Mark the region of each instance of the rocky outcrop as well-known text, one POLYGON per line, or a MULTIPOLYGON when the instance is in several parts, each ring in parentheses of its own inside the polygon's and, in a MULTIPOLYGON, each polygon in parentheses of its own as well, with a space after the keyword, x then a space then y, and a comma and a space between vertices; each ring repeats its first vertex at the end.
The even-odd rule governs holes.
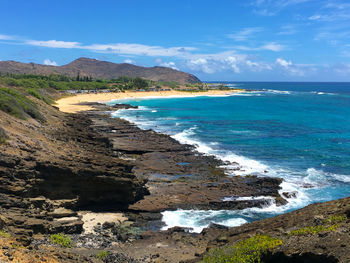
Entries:
POLYGON ((143 197, 148 192, 144 185, 146 181, 138 179, 132 172, 133 165, 116 157, 106 138, 94 132, 91 121, 84 116, 73 116, 65 115, 48 106, 41 105, 47 113, 47 123, 40 123, 34 120, 26 121, 19 120, 5 114, 1 114, 0 125, 5 125, 10 138, 7 142, 1 145, 0 160, 0 209, 8 228, 14 233, 21 232, 23 228, 28 233, 55 233, 59 232, 72 233, 81 233, 83 223, 74 211, 84 208, 95 209, 102 209, 106 207, 123 210, 143 197), (69 213, 62 213, 57 217, 58 209, 74 209, 69 213))
POLYGON ((242 177, 238 176, 232 177, 226 176, 224 168, 218 168, 224 163, 211 156, 205 156, 195 151, 192 146, 181 144, 167 135, 157 133, 151 130, 142 130, 125 120, 112 118, 105 112, 130 106, 120 105, 113 107, 100 104, 90 104, 95 110, 79 114, 72 115, 61 113, 54 108, 37 101, 38 106, 45 117, 46 122, 39 122, 33 119, 20 120, 5 114, 0 115, 0 125, 9 137, 6 143, 0 145, 1 150, 0 155, 0 226, 16 237, 17 241, 24 245, 35 244, 42 246, 53 246, 46 234, 55 233, 69 233, 80 247, 75 253, 90 253, 88 249, 108 249, 112 251, 110 260, 128 258, 125 253, 139 260, 152 262, 161 259, 160 252, 168 258, 174 257, 174 262, 194 258, 193 251, 200 255, 215 235, 227 229, 219 226, 212 226, 217 232, 208 236, 189 233, 180 229, 158 233, 149 230, 161 228, 161 211, 171 209, 202 209, 206 210, 237 209, 266 205, 273 197, 279 205, 284 203, 278 193, 281 179, 254 176, 242 177), (123 225, 119 226, 113 222, 94 226, 94 233, 83 233, 84 223, 81 210, 124 212, 129 220, 123 225), (245 197, 247 196, 266 196, 266 199, 250 200, 240 200, 222 201, 226 197, 245 197), (182 253, 178 255, 179 244, 185 244, 182 253), (47 236, 38 239, 40 233, 47 236))
MULTIPOLYGON (((93 129, 98 133, 108 138, 108 142, 114 150, 115 154, 133 165, 132 172, 138 179, 147 181, 146 186, 151 193, 128 207, 131 211, 158 212, 165 210, 171 210, 179 208, 186 209, 212 209, 216 210, 225 209, 242 209, 256 206, 260 207, 271 201, 270 197, 276 198, 277 204, 281 205, 287 203, 278 193, 282 180, 278 178, 273 178, 253 176, 243 177, 236 176, 232 177, 226 176, 224 168, 217 168, 224 163, 212 156, 206 156, 195 151, 193 146, 181 144, 170 136, 149 130, 143 130, 125 120, 108 117, 102 110, 112 110, 105 105, 97 104, 89 104, 98 110, 85 113, 92 122, 93 129), (223 198, 232 196, 268 196, 267 200, 249 201, 222 202, 223 198)), ((112 108, 130 107, 128 105, 119 105, 112 108)))

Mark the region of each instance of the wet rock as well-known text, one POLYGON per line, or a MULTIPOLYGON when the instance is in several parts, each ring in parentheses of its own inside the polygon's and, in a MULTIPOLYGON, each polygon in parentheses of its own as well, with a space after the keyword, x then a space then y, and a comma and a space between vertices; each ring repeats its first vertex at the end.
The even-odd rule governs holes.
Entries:
POLYGON ((112 106, 112 108, 117 109, 136 109, 139 107, 137 106, 133 106, 129 104, 124 104, 118 103, 120 104, 116 104, 112 106))
POLYGON ((61 207, 60 208, 56 208, 53 212, 50 212, 46 215, 51 216, 54 218, 72 217, 73 217, 77 215, 77 212, 73 211, 72 210, 61 207))
POLYGON ((228 230, 229 228, 229 227, 219 224, 218 224, 211 222, 208 227, 209 228, 223 230, 228 230))
POLYGON ((103 262, 106 263, 127 263, 125 262, 132 263, 138 263, 140 262, 136 260, 128 257, 120 253, 108 253, 108 255, 107 256, 103 258, 103 262))
POLYGON ((297 196, 297 192, 295 191, 291 192, 283 192, 282 195, 286 198, 296 198, 297 196))
POLYGON ((178 226, 170 228, 166 231, 170 234, 175 233, 188 233, 192 231, 193 229, 194 228, 186 227, 176 227, 178 226))
POLYGON ((116 226, 115 222, 105 222, 102 224, 102 228, 105 229, 110 229, 115 227, 116 226))

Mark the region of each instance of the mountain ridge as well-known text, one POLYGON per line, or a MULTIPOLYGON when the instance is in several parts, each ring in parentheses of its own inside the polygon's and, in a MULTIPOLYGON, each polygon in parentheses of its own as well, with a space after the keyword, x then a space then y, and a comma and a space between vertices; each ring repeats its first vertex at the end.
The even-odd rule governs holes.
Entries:
POLYGON ((170 82, 174 81, 183 84, 200 82, 200 80, 195 76, 191 74, 170 68, 157 66, 151 67, 144 67, 126 63, 115 63, 107 61, 103 61, 84 57, 81 57, 65 65, 59 66, 45 65, 33 63, 25 63, 14 61, 0 61, 0 73, 25 74, 30 74, 47 75, 54 74, 65 75, 71 77, 75 77, 78 75, 91 77, 97 79, 113 79, 121 76, 134 77, 139 77, 150 80, 170 82))

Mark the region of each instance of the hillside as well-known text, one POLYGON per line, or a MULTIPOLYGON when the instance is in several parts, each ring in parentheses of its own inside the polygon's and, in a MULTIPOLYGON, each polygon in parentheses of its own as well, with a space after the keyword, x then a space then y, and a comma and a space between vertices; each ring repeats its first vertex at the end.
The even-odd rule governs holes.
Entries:
POLYGON ((110 62, 86 58, 80 58, 66 65, 60 66, 51 66, 32 63, 24 63, 12 61, 0 61, 0 73, 25 74, 47 75, 54 74, 65 75, 71 77, 75 77, 79 74, 81 76, 88 76, 97 79, 113 79, 121 76, 136 77, 144 78, 148 80, 170 82, 174 81, 181 84, 201 82, 198 78, 191 74, 164 67, 143 67, 125 63, 118 64, 110 62))

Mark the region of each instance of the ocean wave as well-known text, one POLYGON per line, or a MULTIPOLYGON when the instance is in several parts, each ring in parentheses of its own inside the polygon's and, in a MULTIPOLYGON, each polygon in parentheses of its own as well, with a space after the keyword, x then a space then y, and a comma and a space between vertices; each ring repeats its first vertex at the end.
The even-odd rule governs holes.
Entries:
POLYGON ((166 211, 162 212, 162 220, 166 225, 161 230, 166 230, 175 226, 191 228, 193 229, 192 232, 199 233, 204 229, 202 228, 209 227, 210 223, 214 223, 223 225, 231 227, 239 226, 248 222, 247 220, 236 215, 234 211, 218 210, 219 211, 209 210, 184 210, 180 209, 175 211, 166 211))
POLYGON ((226 197, 221 200, 224 201, 249 201, 269 199, 270 200, 274 198, 270 196, 252 196, 242 197, 238 197, 232 196, 234 197, 226 197))
POLYGON ((225 167, 229 170, 234 170, 234 175, 245 175, 255 173, 259 173, 264 174, 268 170, 268 166, 258 161, 242 156, 240 156, 228 151, 216 150, 210 146, 217 146, 218 144, 214 142, 214 144, 210 142, 207 144, 193 138, 197 126, 192 127, 172 136, 175 139, 181 143, 185 144, 189 144, 195 146, 196 150, 204 154, 213 155, 222 160, 226 162, 232 163, 232 165, 228 165, 225 167), (239 170, 237 170, 237 164, 239 164, 239 170))
MULTIPOLYGON (((272 197, 265 196, 257 197, 241 197, 234 199, 240 201, 265 199, 269 202, 262 207, 247 208, 242 210, 221 210, 217 211, 209 210, 184 210, 180 209, 175 211, 166 211, 162 212, 162 221, 166 224, 162 229, 163 231, 176 226, 192 228, 192 232, 198 233, 211 224, 209 223, 215 223, 230 227, 238 226, 255 220, 273 216, 278 214, 282 214, 295 209, 306 205, 310 203, 310 199, 302 192, 298 191, 297 186, 287 182, 283 182, 281 185, 282 189, 280 191, 281 195, 285 191, 294 192, 296 193, 295 197, 288 198, 288 204, 281 206, 276 204, 275 199, 272 197)), ((228 198, 223 201, 230 201, 228 198)))
POLYGON ((227 96, 245 96, 249 97, 256 96, 262 96, 262 93, 255 92, 251 92, 247 93, 241 92, 243 93, 233 93, 227 96))
POLYGON ((333 181, 335 180, 342 183, 350 183, 350 175, 335 174, 333 173, 325 172, 321 170, 318 170, 314 168, 308 168, 306 172, 308 174, 307 175, 304 179, 305 182, 310 184, 313 185, 320 187, 328 185, 333 181))
POLYGON ((290 91, 279 90, 265 89, 264 91, 269 93, 278 94, 285 94, 289 95, 287 94, 291 94, 294 92, 290 91))
POLYGON ((316 94, 319 95, 338 95, 340 94, 327 92, 315 91, 311 91, 310 93, 316 94))

